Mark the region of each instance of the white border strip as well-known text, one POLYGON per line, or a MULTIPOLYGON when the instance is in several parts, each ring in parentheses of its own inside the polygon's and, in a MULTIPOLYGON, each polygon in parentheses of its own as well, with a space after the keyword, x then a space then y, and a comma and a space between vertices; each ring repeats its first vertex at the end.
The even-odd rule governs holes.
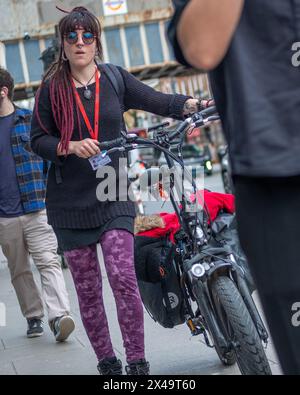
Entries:
POLYGON ((166 62, 170 60, 170 54, 168 45, 166 40, 165 27, 165 21, 160 21, 159 23, 159 27, 160 37, 162 48, 164 61, 166 62))
POLYGON ((19 44, 19 49, 21 61, 22 66, 23 70, 24 78, 26 84, 28 84, 30 83, 29 72, 26 58, 25 49, 24 43, 23 40, 20 40, 18 44, 19 44))
POLYGON ((46 43, 44 38, 40 39, 39 40, 39 46, 40 54, 46 50, 46 43))
POLYGON ((140 26, 140 34, 141 36, 142 46, 144 57, 144 64, 146 65, 150 65, 150 55, 149 48, 147 40, 146 31, 144 23, 141 23, 140 26))
POLYGON ((109 60, 109 55, 108 50, 106 36, 105 31, 103 28, 101 39, 103 51, 103 55, 104 61, 105 62, 109 63, 110 59, 109 60))
POLYGON ((6 69, 7 68, 6 59, 6 54, 5 47, 4 43, 0 41, 0 66, 6 69))
POLYGON ((120 32, 121 44, 123 52, 124 59, 125 65, 126 68, 130 68, 130 60, 129 53, 127 45, 126 35, 124 26, 121 26, 119 30, 120 32))

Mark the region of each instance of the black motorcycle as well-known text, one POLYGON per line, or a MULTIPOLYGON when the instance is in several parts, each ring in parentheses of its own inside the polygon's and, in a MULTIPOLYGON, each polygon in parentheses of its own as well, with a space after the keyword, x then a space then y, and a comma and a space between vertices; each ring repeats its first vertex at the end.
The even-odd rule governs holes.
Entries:
MULTIPOLYGON (((209 213, 204 202, 199 206, 198 199, 190 199, 190 193, 185 186, 187 178, 194 194, 197 192, 195 182, 184 168, 181 152, 185 132, 192 127, 200 127, 218 118, 214 107, 195 114, 186 120, 175 130, 171 132, 165 129, 165 124, 152 128, 153 134, 152 139, 143 139, 133 135, 123 133, 121 138, 100 144, 100 150, 107 150, 106 154, 118 151, 126 151, 151 145, 164 153, 170 173, 168 193, 181 227, 175 236, 175 243, 171 243, 167 238, 153 239, 136 237, 136 259, 144 261, 142 265, 136 263, 136 270, 141 296, 145 307, 152 318, 163 326, 169 328, 186 323, 192 335, 203 335, 208 347, 214 347, 222 363, 229 366, 237 362, 242 375, 272 375, 263 344, 267 345, 268 333, 252 298, 246 273, 232 247, 219 233, 218 226, 210 220, 209 213), (172 142, 177 139, 178 156, 171 151, 172 142), (177 177, 180 168, 183 174, 177 177)), ((157 170, 149 169, 146 181, 149 188, 157 181, 157 170)))

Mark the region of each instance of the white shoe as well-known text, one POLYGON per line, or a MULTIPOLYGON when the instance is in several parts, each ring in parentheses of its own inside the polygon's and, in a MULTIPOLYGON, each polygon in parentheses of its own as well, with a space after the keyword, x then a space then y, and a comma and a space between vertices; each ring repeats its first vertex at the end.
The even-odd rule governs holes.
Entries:
POLYGON ((56 341, 61 342, 65 341, 74 330, 75 329, 75 325, 74 321, 71 316, 67 315, 66 316, 58 317, 53 321, 52 328, 56 341))

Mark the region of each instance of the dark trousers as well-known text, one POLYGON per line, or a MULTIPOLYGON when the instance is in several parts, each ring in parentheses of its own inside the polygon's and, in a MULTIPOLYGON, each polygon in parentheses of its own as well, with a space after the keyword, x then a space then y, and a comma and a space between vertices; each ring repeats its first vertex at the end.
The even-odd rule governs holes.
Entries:
POLYGON ((236 206, 240 237, 242 246, 248 258, 258 289, 261 300, 280 361, 285 374, 300 374, 300 177, 278 178, 253 178, 240 176, 234 178, 236 197, 236 206))

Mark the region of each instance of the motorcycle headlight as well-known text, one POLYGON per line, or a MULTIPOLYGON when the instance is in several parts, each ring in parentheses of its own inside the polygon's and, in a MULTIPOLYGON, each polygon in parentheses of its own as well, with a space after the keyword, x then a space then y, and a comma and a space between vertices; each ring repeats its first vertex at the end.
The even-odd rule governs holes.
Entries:
POLYGON ((205 273, 205 269, 202 264, 201 264, 197 263, 199 264, 194 264, 191 269, 190 269, 193 276, 197 278, 198 278, 202 277, 205 273))
POLYGON ((207 161, 206 163, 206 167, 208 170, 212 170, 212 165, 211 161, 207 161))

